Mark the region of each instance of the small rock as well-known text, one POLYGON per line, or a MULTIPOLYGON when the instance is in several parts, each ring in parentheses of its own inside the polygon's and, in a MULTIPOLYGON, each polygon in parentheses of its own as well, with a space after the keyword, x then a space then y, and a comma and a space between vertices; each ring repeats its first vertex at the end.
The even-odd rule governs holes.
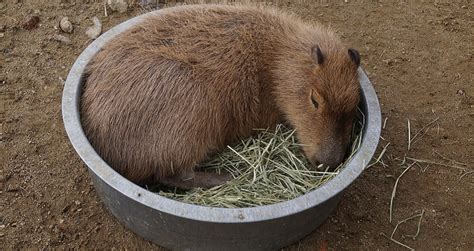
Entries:
POLYGON ((4 33, 2 32, 0 32, 0 38, 3 38, 4 37, 4 33))
POLYGON ((6 30, 6 25, 0 25, 0 32, 5 32, 6 30))
POLYGON ((37 28, 40 21, 40 18, 37 16, 32 16, 26 20, 22 25, 22 28, 26 30, 31 30, 37 28))
POLYGON ((72 33, 73 29, 73 25, 72 24, 68 19, 68 17, 64 17, 60 20, 59 25, 60 29, 64 32, 68 33, 72 33))
POLYGON ((96 39, 101 33, 102 29, 102 25, 99 19, 95 16, 92 19, 92 21, 94 25, 86 29, 86 35, 92 39, 96 39))
POLYGON ((123 13, 127 11, 128 7, 128 5, 126 1, 124 0, 108 0, 107 2, 109 6, 112 11, 116 11, 120 13, 123 13))
POLYGON ((457 95, 464 96, 465 95, 465 91, 461 89, 457 90, 456 94, 457 92, 457 95))
POLYGON ((56 34, 51 37, 52 40, 57 41, 64 44, 71 44, 71 40, 67 37, 59 34, 56 34))
POLYGON ((392 65, 393 64, 393 60, 387 59, 381 61, 388 65, 392 65))
POLYGON ((158 5, 158 0, 141 0, 140 3, 140 5, 144 8, 156 8, 158 5))
POLYGON ((461 8, 463 9, 467 9, 467 6, 466 5, 462 5, 461 8))
POLYGON ((81 202, 77 200, 74 202, 76 205, 80 205, 81 203, 81 202))

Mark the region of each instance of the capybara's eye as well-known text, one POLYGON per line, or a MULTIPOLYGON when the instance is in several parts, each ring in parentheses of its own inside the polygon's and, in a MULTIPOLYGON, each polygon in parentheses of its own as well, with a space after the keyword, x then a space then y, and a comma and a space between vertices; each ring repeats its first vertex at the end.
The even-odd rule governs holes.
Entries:
POLYGON ((311 99, 313 104, 316 109, 318 109, 319 105, 314 96, 312 96, 311 99))

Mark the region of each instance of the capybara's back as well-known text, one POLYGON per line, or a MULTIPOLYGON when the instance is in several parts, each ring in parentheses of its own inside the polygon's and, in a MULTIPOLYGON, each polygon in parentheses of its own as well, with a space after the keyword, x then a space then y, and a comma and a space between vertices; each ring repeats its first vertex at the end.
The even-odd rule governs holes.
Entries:
POLYGON ((144 182, 152 179, 160 181, 177 177, 183 180, 197 180, 192 186, 207 186, 220 183, 207 176, 199 181, 194 169, 211 154, 240 139, 250 136, 255 128, 266 128, 286 120, 296 129, 299 140, 305 145, 304 150, 309 159, 318 162, 335 161, 329 155, 342 151, 347 141, 346 133, 359 99, 357 77, 358 55, 355 50, 347 50, 331 32, 319 26, 306 24, 294 17, 273 10, 241 6, 196 5, 163 10, 148 18, 111 41, 95 57, 88 67, 88 76, 85 82, 81 103, 83 127, 91 143, 104 160, 124 176, 135 182, 144 182))

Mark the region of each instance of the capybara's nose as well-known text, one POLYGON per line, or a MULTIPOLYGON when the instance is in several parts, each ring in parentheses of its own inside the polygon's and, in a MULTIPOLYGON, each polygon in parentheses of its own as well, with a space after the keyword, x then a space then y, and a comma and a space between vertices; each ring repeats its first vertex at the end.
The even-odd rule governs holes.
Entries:
POLYGON ((313 156, 312 158, 308 158, 309 161, 312 166, 317 167, 320 165, 320 161, 316 158, 318 157, 313 156))
POLYGON ((330 170, 334 170, 335 169, 339 166, 342 161, 342 158, 332 158, 330 159, 324 163, 322 163, 326 165, 324 166, 328 166, 330 170))
POLYGON ((320 164, 324 164, 323 165, 322 169, 325 169, 329 167, 329 170, 333 170, 339 166, 343 160, 344 158, 344 153, 341 154, 333 152, 331 153, 323 156, 319 156, 317 155, 310 159, 311 164, 315 166, 319 166, 320 164))

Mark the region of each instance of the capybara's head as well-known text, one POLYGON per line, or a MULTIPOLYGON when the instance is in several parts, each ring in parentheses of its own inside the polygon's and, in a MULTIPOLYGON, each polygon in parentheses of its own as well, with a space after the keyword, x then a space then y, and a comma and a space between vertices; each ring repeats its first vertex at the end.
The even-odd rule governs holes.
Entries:
POLYGON ((297 137, 300 142, 308 160, 315 165, 323 164, 331 168, 335 168, 343 161, 350 142, 352 127, 360 97, 360 87, 357 70, 360 64, 360 55, 355 49, 339 48, 324 48, 315 45, 307 53, 304 70, 290 73, 300 83, 291 83, 291 88, 286 88, 286 94, 281 92, 277 96, 286 95, 286 100, 282 100, 279 96, 280 103, 288 120, 296 130, 297 137))

